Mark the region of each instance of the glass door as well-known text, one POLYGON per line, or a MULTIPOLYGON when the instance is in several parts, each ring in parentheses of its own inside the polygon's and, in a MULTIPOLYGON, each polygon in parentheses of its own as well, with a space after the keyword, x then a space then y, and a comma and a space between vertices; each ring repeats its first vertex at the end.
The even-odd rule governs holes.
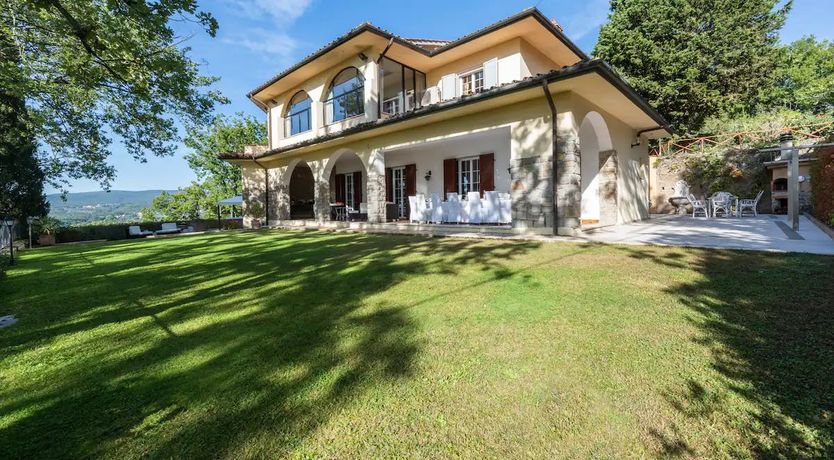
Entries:
POLYGON ((407 197, 405 194, 405 168, 403 167, 392 168, 393 178, 393 187, 394 201, 397 206, 398 212, 398 217, 406 217, 406 210, 407 197))
POLYGON ((459 159, 459 193, 462 199, 470 192, 480 191, 479 158, 475 157, 473 158, 459 159))

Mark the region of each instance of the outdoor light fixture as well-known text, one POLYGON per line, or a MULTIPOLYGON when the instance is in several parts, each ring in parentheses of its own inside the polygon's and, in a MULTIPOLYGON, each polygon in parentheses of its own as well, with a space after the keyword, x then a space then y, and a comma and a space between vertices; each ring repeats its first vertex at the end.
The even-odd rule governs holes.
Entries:
POLYGON ((367 62, 368 58, 363 52, 360 52, 358 55, 359 59, 364 62, 367 62))
POLYGON ((424 177, 426 181, 429 181, 431 178, 431 170, 428 170, 425 175, 424 177))
POLYGON ((631 144, 632 149, 633 148, 641 145, 641 141, 640 136, 637 136, 635 139, 635 143, 631 144))

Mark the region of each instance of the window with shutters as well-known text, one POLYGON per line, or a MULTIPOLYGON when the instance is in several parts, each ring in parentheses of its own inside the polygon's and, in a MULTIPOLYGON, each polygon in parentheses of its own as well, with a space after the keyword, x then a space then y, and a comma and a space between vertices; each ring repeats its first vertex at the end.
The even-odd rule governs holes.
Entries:
POLYGON ((473 71, 460 75, 461 89, 461 95, 468 95, 478 93, 484 89, 484 72, 482 67, 473 71))
POLYGON ((458 169, 459 173, 458 182, 458 193, 463 197, 465 197, 467 193, 480 191, 480 168, 478 156, 473 158, 464 158, 459 160, 458 169))

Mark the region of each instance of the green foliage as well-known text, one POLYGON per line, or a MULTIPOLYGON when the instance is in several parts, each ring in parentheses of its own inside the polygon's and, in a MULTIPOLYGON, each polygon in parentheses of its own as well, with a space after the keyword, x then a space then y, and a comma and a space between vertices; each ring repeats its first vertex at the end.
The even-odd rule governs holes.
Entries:
POLYGON ((593 54, 607 61, 683 133, 694 132, 700 129, 705 119, 712 116, 752 113, 764 96, 762 91, 772 86, 777 62, 777 32, 783 24, 792 1, 777 9, 778 0, 754 0, 743 2, 735 0, 612 0, 609 22, 603 26, 593 54))
POLYGON ((740 136, 735 142, 747 148, 759 148, 773 146, 777 141, 780 134, 792 127, 818 125, 811 129, 821 136, 827 136, 834 133, 831 127, 818 126, 834 123, 834 115, 828 114, 816 114, 785 109, 776 109, 771 111, 764 111, 751 116, 721 117, 710 118, 706 120, 701 130, 702 134, 716 135, 741 132, 748 133, 740 136))
POLYGON ((817 160, 811 164, 810 170, 813 212, 818 219, 834 227, 834 148, 822 148, 813 153, 817 160))
POLYGON ((53 217, 48 216, 39 219, 36 221, 35 228, 39 233, 51 235, 56 233, 63 227, 63 223, 59 220, 53 217))
POLYGON ((241 194, 242 190, 240 168, 228 162, 220 160, 216 157, 222 153, 243 151, 246 145, 263 144, 267 141, 266 125, 253 117, 239 113, 233 117, 216 116, 207 127, 190 127, 184 142, 192 151, 185 157, 201 182, 196 182, 173 193, 164 192, 154 200, 150 208, 143 210, 143 216, 174 220, 185 220, 200 217, 217 218, 217 204, 220 200, 241 194))
POLYGON ((834 43, 827 40, 818 41, 813 35, 798 40, 780 49, 780 65, 777 72, 776 86, 771 97, 771 105, 782 106, 805 112, 818 113, 830 112, 834 106, 834 43))
POLYGON ((86 178, 98 181, 106 188, 116 172, 107 160, 112 137, 120 139, 130 155, 141 161, 147 154, 172 155, 178 140, 177 118, 185 124, 204 124, 214 105, 226 100, 208 87, 217 79, 200 75, 199 65, 188 57, 188 49, 179 46, 187 35, 200 31, 214 37, 218 24, 210 14, 199 10, 195 0, 169 0, 124 2, 85 0, 7 0, 0 9, 0 35, 12 41, 21 58, 15 62, 6 50, 0 50, 0 87, 30 103, 31 125, 40 142, 47 146, 49 153, 40 159, 48 180, 55 185, 65 184, 69 179, 86 178))
POLYGON ((253 218, 259 220, 265 218, 265 210, 259 201, 255 201, 247 206, 247 213, 253 218))
POLYGON ((200 218, 203 213, 207 213, 210 208, 207 204, 207 195, 205 190, 197 183, 192 183, 191 185, 180 189, 174 193, 163 191, 160 195, 153 199, 151 206, 141 211, 142 217, 146 219, 172 221, 187 220, 200 218))
MULTIPOLYGON (((34 133, 29 123, 29 111, 22 96, 11 91, 0 81, 0 217, 13 216, 23 221, 29 216, 36 217, 45 216, 50 209, 43 190, 44 174, 36 156, 37 148, 34 133)), ((6 60, 0 66, 0 72, 6 71, 13 74, 20 74, 20 55, 13 42, 4 29, 0 28, 0 59, 6 60)))
POLYGON ((753 151, 743 150, 731 150, 724 152, 712 152, 701 155, 681 155, 664 158, 662 161, 668 162, 670 169, 680 169, 682 178, 692 187, 692 192, 696 194, 710 195, 719 191, 726 191, 741 197, 752 198, 761 190, 768 189, 769 179, 767 169, 763 163, 771 159, 769 154, 758 154, 753 151))
MULTIPOLYGON (((161 222, 150 221, 148 222, 131 222, 111 223, 89 224, 61 227, 56 233, 56 239, 58 243, 77 242, 99 240, 123 240, 129 238, 128 228, 133 225, 137 225, 144 230, 156 231, 161 229, 161 222)), ((212 228, 217 228, 217 220, 189 220, 189 224, 195 227, 195 231, 201 231, 212 228)))

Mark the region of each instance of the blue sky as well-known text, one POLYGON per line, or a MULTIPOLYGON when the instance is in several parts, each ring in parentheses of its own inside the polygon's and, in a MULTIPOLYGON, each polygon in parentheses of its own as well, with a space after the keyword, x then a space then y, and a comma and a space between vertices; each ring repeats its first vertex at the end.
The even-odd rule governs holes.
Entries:
MULTIPOLYGON (((230 104, 218 107, 218 112, 231 114, 241 111, 265 119, 265 115, 244 96, 247 92, 283 69, 366 20, 401 36, 415 38, 453 39, 513 14, 536 3, 530 1, 426 0, 416 3, 405 3, 375 0, 357 2, 325 0, 204 0, 199 2, 202 8, 212 12, 221 24, 215 39, 199 33, 186 43, 192 48, 192 57, 204 64, 204 73, 222 77, 216 88, 231 100, 230 104)), ((173 157, 149 157, 146 163, 135 162, 118 143, 113 143, 111 160, 117 169, 117 177, 111 188, 120 190, 173 189, 187 185, 195 178, 182 157, 186 152, 184 147, 173 157)), ((547 16, 555 19, 564 27, 566 34, 590 55, 600 27, 607 20, 608 0, 541 0, 537 7, 547 16)), ((788 42, 812 33, 820 38, 834 39, 834 29, 830 25, 830 14, 834 0, 795 0, 793 10, 781 34, 783 42, 788 42)), ((98 184, 81 180, 72 183, 71 192, 99 190, 98 184)))

